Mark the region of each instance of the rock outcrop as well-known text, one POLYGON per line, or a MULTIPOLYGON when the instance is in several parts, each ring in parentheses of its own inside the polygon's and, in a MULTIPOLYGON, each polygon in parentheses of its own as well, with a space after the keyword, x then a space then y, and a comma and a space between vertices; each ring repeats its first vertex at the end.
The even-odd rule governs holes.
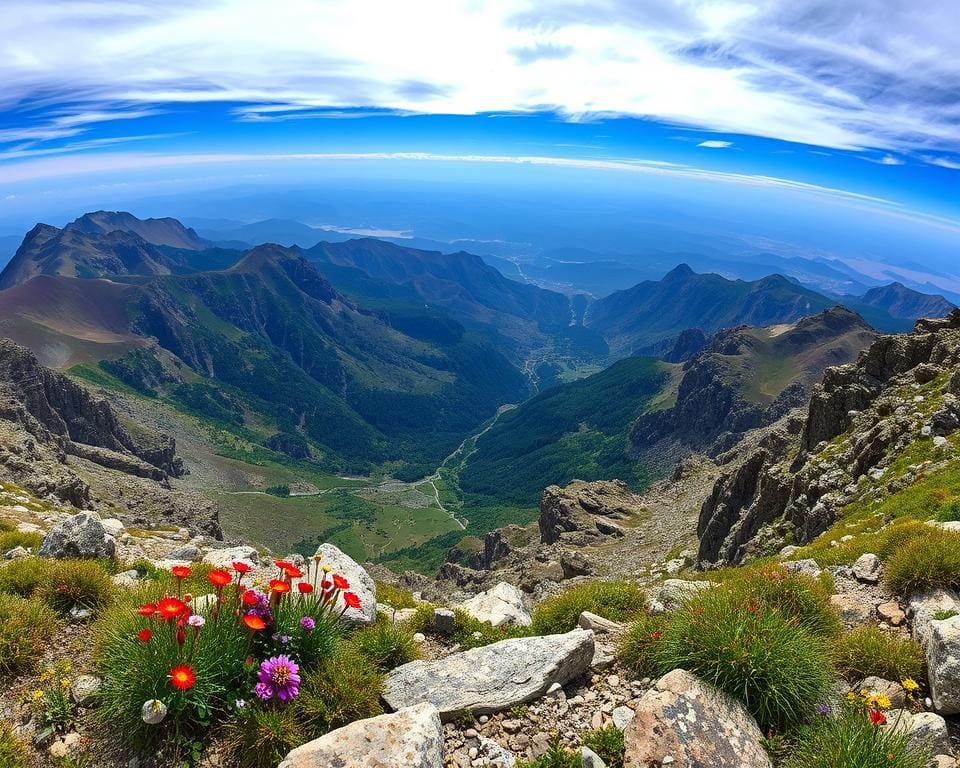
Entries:
POLYGON ((349 590, 359 598, 360 608, 348 607, 345 602, 344 591, 339 594, 338 599, 341 610, 345 609, 343 620, 355 625, 367 625, 376 622, 376 585, 365 569, 333 544, 323 543, 317 550, 313 558, 308 565, 309 570, 306 578, 319 584, 323 575, 318 575, 316 571, 326 566, 349 582, 349 590))
POLYGON ((563 488, 555 485, 545 488, 541 500, 538 522, 541 543, 548 544, 562 540, 571 544, 586 544, 608 536, 623 536, 623 531, 619 522, 630 518, 640 505, 640 500, 622 480, 589 482, 576 481, 563 488))
POLYGON ((113 536, 107 533, 98 515, 91 512, 81 512, 59 523, 45 536, 39 551, 39 556, 57 559, 72 558, 94 559, 99 558, 114 558, 116 551, 116 542, 113 536))
POLYGON ((489 645, 457 653, 432 661, 414 661, 392 670, 386 677, 383 699, 391 709, 396 710, 424 701, 436 705, 442 719, 449 720, 468 710, 477 715, 495 713, 533 700, 543 695, 555 683, 563 684, 584 674, 594 656, 594 639, 592 631, 577 629, 565 634, 508 639, 489 645))
POLYGON ((478 594, 461 604, 460 608, 478 620, 489 622, 494 628, 509 625, 528 626, 531 622, 531 615, 524 603, 523 593, 516 587, 506 582, 500 582, 490 589, 478 594))

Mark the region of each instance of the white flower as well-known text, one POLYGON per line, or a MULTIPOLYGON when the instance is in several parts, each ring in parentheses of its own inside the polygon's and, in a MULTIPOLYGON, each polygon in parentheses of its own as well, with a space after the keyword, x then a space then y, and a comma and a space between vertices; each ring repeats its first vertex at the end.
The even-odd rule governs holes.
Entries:
POLYGON ((152 725, 156 725, 162 722, 165 718, 167 714, 167 707, 161 700, 154 699, 146 701, 143 705, 141 717, 146 724, 152 725))
POLYGON ((241 710, 245 708, 246 704, 245 700, 241 699, 236 699, 235 704, 236 709, 241 710))
POLYGON ((187 624, 192 627, 198 629, 204 626, 205 620, 201 615, 197 614, 192 614, 187 620, 187 624))

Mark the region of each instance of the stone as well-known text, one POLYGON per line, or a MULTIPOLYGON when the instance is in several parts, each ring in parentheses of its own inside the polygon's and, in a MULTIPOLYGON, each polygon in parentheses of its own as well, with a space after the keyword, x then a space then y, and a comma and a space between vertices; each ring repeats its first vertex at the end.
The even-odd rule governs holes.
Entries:
POLYGON ((786 545, 779 551, 779 556, 783 558, 787 558, 791 556, 801 548, 795 545, 786 545))
POLYGON ((538 699, 555 683, 564 684, 580 676, 587 670, 594 653, 594 637, 591 631, 577 629, 565 634, 507 639, 493 644, 457 653, 429 662, 420 660, 405 664, 389 672, 385 680, 382 698, 392 710, 399 710, 415 702, 428 701, 437 707, 443 720, 449 720, 468 710, 477 715, 494 713, 538 699))
POLYGON ((869 676, 861 681, 854 689, 858 692, 867 691, 868 695, 884 695, 890 700, 892 709, 902 709, 906 704, 906 691, 900 683, 875 676, 869 676))
POLYGON ((93 615, 93 611, 85 606, 75 605, 69 611, 68 615, 71 620, 79 622, 89 620, 93 615))
POLYGON ((848 625, 866 624, 873 620, 875 606, 849 594, 833 594, 830 599, 830 605, 839 611, 844 622, 848 625))
POLYGON ((114 558, 116 553, 116 543, 114 538, 107 533, 98 515, 92 512, 80 512, 62 521, 53 527, 44 539, 39 551, 40 556, 54 559, 73 558, 93 559, 98 558, 114 558))
POLYGON ((644 768, 669 764, 691 768, 771 768, 771 762, 761 744, 764 735, 743 705, 718 691, 684 670, 676 669, 659 679, 654 687, 640 698, 634 719, 626 727, 624 768, 644 768))
POLYGON ((877 608, 877 614, 883 621, 894 627, 903 626, 906 622, 906 614, 895 600, 889 602, 881 603, 877 608))
POLYGON ((648 601, 648 606, 652 612, 658 613, 674 611, 682 607, 684 603, 696 596, 700 591, 716 586, 713 582, 700 580, 666 579, 661 586, 653 590, 648 601))
POLYGON ((513 768, 517 761, 515 755, 495 741, 489 738, 478 735, 479 745, 479 754, 483 756, 488 762, 484 764, 494 768, 513 768))
MULTIPOLYGON (((334 573, 343 576, 349 583, 350 591, 359 598, 360 608, 347 608, 343 616, 346 622, 356 625, 369 625, 376 621, 376 587, 374 581, 363 567, 331 543, 323 543, 317 550, 313 558, 309 563, 306 578, 317 583, 321 582, 316 570, 328 565, 334 573)), ((345 607, 343 594, 339 594, 338 601, 341 610, 345 607)))
POLYGON ((578 618, 578 626, 584 629, 593 631, 597 634, 620 634, 626 629, 625 625, 619 623, 605 618, 588 611, 583 611, 578 618))
POLYGON ((941 450, 949 447, 949 442, 947 438, 941 435, 933 436, 933 445, 935 449, 941 450))
POLYGON ((449 635, 454 632, 456 625, 456 616, 453 610, 442 608, 436 608, 433 615, 432 624, 433 629, 437 634, 444 635, 449 635))
POLYGON ((131 569, 115 574, 112 578, 113 583, 118 587, 127 588, 135 588, 140 582, 140 576, 138 571, 134 569, 131 569))
POLYGON ((517 587, 505 582, 499 582, 496 586, 469 599, 461 604, 461 609, 480 621, 488 621, 495 627, 510 625, 523 626, 529 626, 532 621, 529 610, 525 606, 522 592, 517 587))
POLYGON ((443 768, 443 728, 436 708, 426 702, 400 709, 396 712, 354 722, 291 750, 277 768, 330 768, 338 766, 345 768, 443 768))
POLYGON ((931 622, 935 620, 935 615, 948 613, 952 611, 960 615, 960 596, 954 591, 943 589, 937 589, 926 592, 914 594, 909 600, 908 604, 909 612, 912 617, 912 629, 913 637, 922 647, 926 648, 931 631, 931 622))
POLYGON ((930 768, 958 768, 959 763, 956 759, 949 755, 935 755, 930 765, 930 768))
POLYGON ((859 581, 863 583, 874 584, 880 580, 881 562, 877 555, 871 553, 867 553, 860 556, 855 562, 852 567, 853 576, 859 581))
POLYGON ((71 755, 74 751, 78 749, 81 741, 81 735, 75 731, 72 731, 59 738, 51 744, 48 750, 49 754, 56 760, 63 760, 71 755))
POLYGON ((201 555, 199 548, 191 544, 186 544, 175 549, 167 555, 167 559, 194 562, 200 559, 201 555))
POLYGON ((960 714, 960 614, 947 619, 930 621, 930 634, 925 647, 930 693, 934 710, 941 715, 953 715, 960 714))
POLYGON ((905 709, 894 709, 886 712, 887 722, 884 728, 900 733, 908 734, 910 746, 928 748, 932 754, 939 754, 952 755, 952 750, 947 723, 941 716, 931 712, 912 713, 905 709))
POLYGON ((83 706, 88 706, 96 697, 99 692, 103 682, 100 678, 90 675, 80 675, 72 682, 70 690, 71 696, 76 704, 83 706))
POLYGON ((594 752, 589 747, 583 746, 581 748, 581 768, 607 768, 603 760, 594 752))
MULTIPOLYGON (((210 550, 202 557, 202 562, 219 569, 230 570, 233 562, 243 562, 252 567, 259 565, 259 554, 255 548, 250 546, 237 546, 210 550)), ((168 560, 177 559, 170 556, 168 560)), ((182 547, 178 550, 187 549, 182 547)), ((192 562, 192 559, 186 561, 192 562)))
POLYGON ((115 518, 106 518, 101 519, 101 523, 107 533, 117 539, 119 539, 125 532, 125 526, 123 522, 115 518))
POLYGON ((631 708, 622 705, 612 709, 611 716, 615 727, 622 731, 623 731, 634 717, 636 713, 631 708))
POLYGON ((819 565, 815 560, 807 558, 793 561, 783 561, 782 566, 791 572, 804 574, 816 578, 822 574, 822 570, 819 565))
POLYGON ((22 546, 18 546, 4 553, 4 558, 8 560, 20 559, 30 557, 30 552, 22 546))

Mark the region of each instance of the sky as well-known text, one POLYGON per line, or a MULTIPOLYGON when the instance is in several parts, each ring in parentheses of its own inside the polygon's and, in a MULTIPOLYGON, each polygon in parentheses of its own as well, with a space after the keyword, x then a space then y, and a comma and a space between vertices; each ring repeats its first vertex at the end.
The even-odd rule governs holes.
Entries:
POLYGON ((643 185, 690 183, 691 194, 719 199, 757 189, 788 207, 798 195, 845 210, 861 210, 960 237, 960 17, 955 0, 611 0, 526 2, 522 0, 348 0, 213 0, 197 1, 3 0, 0 18, 0 222, 17 223, 79 206, 111 188, 111 200, 268 178, 275 183, 301 183, 303 168, 335 168, 341 176, 360 166, 391 176, 397 167, 420 166, 419 175, 456 180, 471 165, 511 185, 518 168, 563 169, 568 184, 576 185, 576 171, 643 185))

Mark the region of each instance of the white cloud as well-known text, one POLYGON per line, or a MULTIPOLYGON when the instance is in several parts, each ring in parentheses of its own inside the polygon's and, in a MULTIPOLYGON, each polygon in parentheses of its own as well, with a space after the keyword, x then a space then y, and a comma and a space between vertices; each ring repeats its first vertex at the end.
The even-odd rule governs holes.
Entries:
MULTIPOLYGON (((207 101, 228 101, 343 109, 353 107, 460 114, 553 108, 570 117, 609 114, 639 115, 730 133, 744 133, 843 149, 957 151, 960 147, 960 106, 954 84, 960 80, 960 17, 952 0, 869 0, 598 0, 587 4, 576 0, 423 0, 414 4, 387 0, 225 0, 148 2, 144 0, 4 0, 0 24, 0 109, 40 95, 67 94, 72 102, 104 105, 207 101)), ((271 108, 243 112, 246 119, 272 112, 271 108)))
POLYGON ((707 140, 699 143, 695 146, 705 148, 717 148, 721 149, 731 147, 734 142, 718 140, 707 140))
POLYGON ((960 163, 943 157, 931 157, 927 156, 922 159, 929 164, 953 170, 960 170, 960 163))

